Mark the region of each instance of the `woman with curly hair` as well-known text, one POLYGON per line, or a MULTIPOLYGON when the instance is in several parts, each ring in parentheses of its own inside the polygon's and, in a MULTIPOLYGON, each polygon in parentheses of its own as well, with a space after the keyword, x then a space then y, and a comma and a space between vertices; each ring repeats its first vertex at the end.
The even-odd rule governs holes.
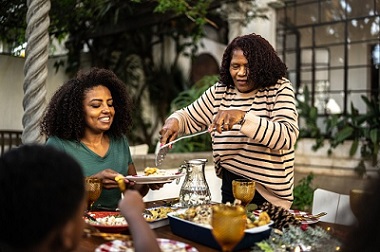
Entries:
MULTIPOLYGON (((82 71, 78 72, 77 76, 62 85, 53 96, 48 106, 41 124, 41 133, 48 137, 47 144, 53 146, 70 154, 81 164, 85 175, 102 179, 103 188, 101 196, 93 206, 99 209, 116 208, 121 195, 115 177, 119 175, 136 175, 136 170, 131 155, 126 135, 132 124, 131 114, 133 107, 125 85, 111 70, 93 68, 86 72, 82 71)), ((158 184, 148 185, 136 185, 126 180, 130 187, 139 190, 142 196, 146 195, 149 189, 158 189, 163 186, 158 184)))
POLYGON ((298 136, 298 117, 292 84, 285 78, 287 70, 286 66, 277 55, 274 49, 267 40, 256 34, 250 34, 237 37, 228 45, 224 52, 220 72, 220 81, 211 87, 198 99, 188 106, 173 113, 166 121, 160 132, 161 136, 161 145, 173 140, 180 134, 189 134, 207 129, 211 132, 213 149, 213 157, 217 175, 222 179, 222 203, 233 202, 232 181, 239 178, 247 178, 256 181, 256 192, 252 203, 260 205, 266 201, 285 208, 290 208, 293 200, 294 166, 294 145, 298 136))

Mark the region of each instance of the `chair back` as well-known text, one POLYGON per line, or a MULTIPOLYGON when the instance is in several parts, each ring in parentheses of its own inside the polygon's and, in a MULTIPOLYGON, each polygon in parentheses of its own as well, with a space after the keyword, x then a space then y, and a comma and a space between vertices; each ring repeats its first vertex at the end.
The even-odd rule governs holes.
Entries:
POLYGON ((312 210, 312 214, 316 214, 320 212, 327 212, 327 215, 320 218, 320 220, 331 223, 335 223, 345 225, 351 225, 355 223, 356 219, 351 210, 349 202, 349 195, 341 194, 327 190, 322 189, 318 187, 314 192, 312 210))
POLYGON ((5 152, 22 144, 22 138, 21 140, 22 132, 23 131, 17 130, 0 130, 0 156, 2 156, 5 152))

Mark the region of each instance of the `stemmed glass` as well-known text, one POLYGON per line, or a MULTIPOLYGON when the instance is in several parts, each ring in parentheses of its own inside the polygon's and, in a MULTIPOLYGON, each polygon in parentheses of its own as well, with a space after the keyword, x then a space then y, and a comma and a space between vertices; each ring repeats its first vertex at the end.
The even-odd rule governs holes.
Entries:
POLYGON ((251 202, 254 197, 255 193, 255 182, 251 180, 247 179, 236 179, 232 181, 232 187, 234 198, 240 200, 242 205, 245 207, 251 202))
POLYGON ((85 179, 85 183, 87 194, 87 211, 90 211, 95 201, 99 198, 102 191, 102 180, 97 178, 87 177, 85 179))
POLYGON ((243 238, 246 225, 246 213, 245 208, 240 205, 232 206, 222 204, 212 205, 212 214, 211 218, 212 232, 213 236, 221 247, 223 252, 228 252, 233 250, 233 249, 240 241, 243 238))

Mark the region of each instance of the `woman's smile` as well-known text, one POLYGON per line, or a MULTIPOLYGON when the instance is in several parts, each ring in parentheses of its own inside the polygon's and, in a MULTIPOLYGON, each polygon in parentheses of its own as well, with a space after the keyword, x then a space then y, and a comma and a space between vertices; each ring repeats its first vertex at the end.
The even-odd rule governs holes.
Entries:
POLYGON ((113 101, 111 93, 107 87, 100 85, 88 90, 85 94, 85 98, 83 103, 84 105, 84 111, 85 115, 86 127, 91 130, 97 132, 101 131, 102 132, 109 130, 111 126, 115 112, 113 105, 113 101))

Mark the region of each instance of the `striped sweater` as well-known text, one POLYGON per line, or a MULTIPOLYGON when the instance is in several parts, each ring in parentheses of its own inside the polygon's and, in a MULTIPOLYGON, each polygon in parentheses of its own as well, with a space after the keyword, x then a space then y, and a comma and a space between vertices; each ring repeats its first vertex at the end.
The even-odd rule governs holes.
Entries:
POLYGON ((291 206, 293 199, 294 169, 294 147, 298 134, 298 119, 293 88, 289 80, 283 78, 272 86, 247 93, 240 93, 237 89, 229 88, 225 84, 217 83, 211 87, 198 99, 187 107, 173 113, 169 118, 177 118, 180 123, 180 132, 185 135, 206 129, 218 112, 218 110, 239 109, 246 112, 244 124, 240 125, 234 125, 230 131, 223 131, 220 135, 217 131, 212 133, 213 155, 216 172, 219 177, 223 169, 256 180, 256 190, 267 200, 275 205, 281 206, 287 209, 291 206))

